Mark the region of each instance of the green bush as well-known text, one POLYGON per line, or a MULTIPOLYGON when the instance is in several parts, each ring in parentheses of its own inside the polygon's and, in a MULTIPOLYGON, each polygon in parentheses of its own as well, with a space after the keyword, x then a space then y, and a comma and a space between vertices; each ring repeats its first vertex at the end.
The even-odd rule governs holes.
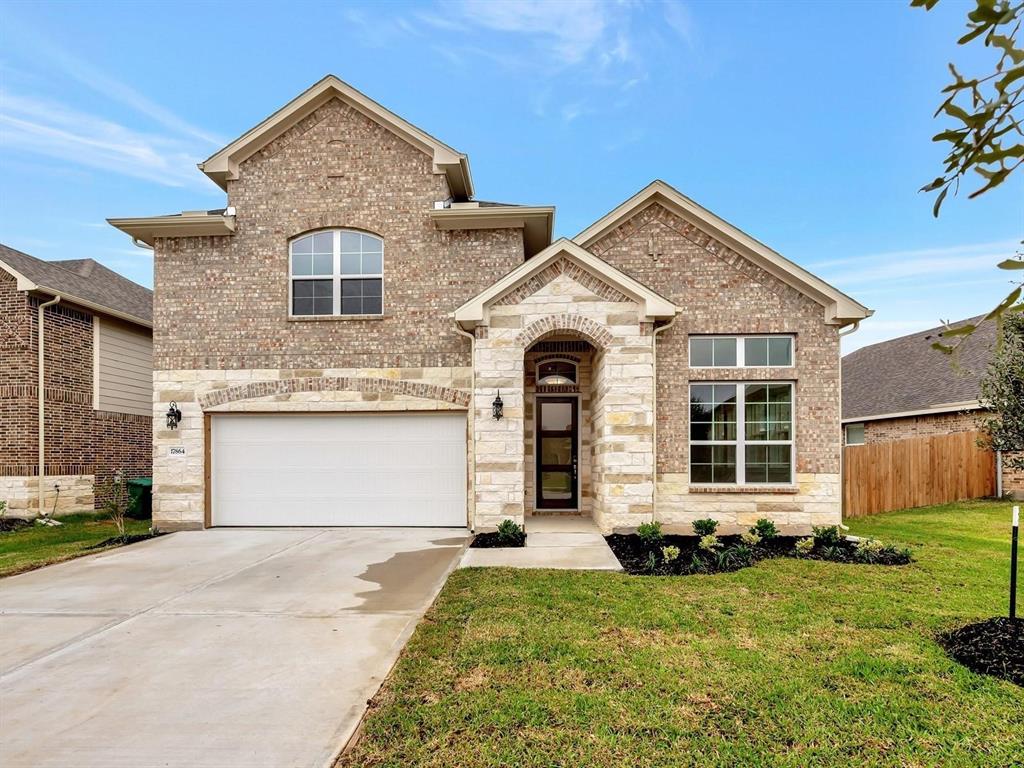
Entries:
POLYGON ((743 544, 739 544, 724 550, 718 554, 717 563, 719 569, 724 571, 733 570, 749 566, 753 564, 753 554, 750 548, 743 544))
POLYGON ((701 537, 698 545, 701 550, 712 552, 722 546, 721 543, 714 534, 706 534, 701 537))
POLYGON ((815 543, 823 547, 836 546, 840 544, 843 538, 839 530, 838 526, 814 526, 812 529, 815 543))
POLYGON ((806 537, 798 540, 795 545, 795 552, 798 557, 804 557, 808 556, 813 552, 815 545, 815 540, 811 537, 806 537))
POLYGON ((651 522, 649 523, 643 523, 638 526, 637 534, 643 544, 648 547, 654 547, 660 544, 663 538, 660 522, 651 522))
POLYGON ((751 547, 756 546, 762 542, 762 538, 753 528, 749 531, 741 534, 741 539, 744 545, 751 547))
POLYGON ((715 534, 718 526, 718 522, 712 519, 702 519, 693 521, 692 526, 695 534, 702 537, 715 534))
POLYGON ((887 548, 881 541, 871 538, 867 538, 857 542, 855 546, 856 557, 860 562, 867 563, 873 563, 878 561, 884 555, 887 548))
POLYGON ((517 543, 521 537, 523 532, 520 526, 513 519, 505 519, 498 525, 497 532, 499 541, 507 543, 517 543))
POLYGON ((664 562, 674 562, 680 555, 680 548, 673 546, 664 546, 661 551, 664 562))
POLYGON ((769 540, 778 536, 779 534, 777 527, 770 519, 762 518, 756 521, 755 525, 751 528, 751 532, 759 536, 763 540, 769 540))

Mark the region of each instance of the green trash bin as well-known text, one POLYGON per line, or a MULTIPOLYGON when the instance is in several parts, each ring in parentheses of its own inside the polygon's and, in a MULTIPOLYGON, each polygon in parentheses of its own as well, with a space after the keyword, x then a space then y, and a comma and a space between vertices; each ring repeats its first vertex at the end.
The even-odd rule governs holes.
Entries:
POLYGON ((134 519, 152 519, 152 477, 142 477, 129 480, 127 484, 130 499, 128 516, 134 519))

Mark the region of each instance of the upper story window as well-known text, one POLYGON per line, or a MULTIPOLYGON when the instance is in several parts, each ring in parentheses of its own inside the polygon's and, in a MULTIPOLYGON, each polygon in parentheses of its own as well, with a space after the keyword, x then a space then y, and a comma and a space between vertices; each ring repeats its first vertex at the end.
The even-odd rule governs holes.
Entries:
POLYGON ((855 423, 846 425, 845 429, 846 445, 861 445, 865 443, 865 423, 855 423))
POLYGON ((773 336, 690 336, 690 367, 789 367, 793 365, 793 336, 775 335, 773 336))
POLYGON ((545 386, 572 385, 578 383, 578 371, 576 362, 568 360, 550 360, 538 364, 536 374, 536 384, 545 386))
POLYGON ((375 236, 357 231, 335 230, 314 233, 293 240, 290 245, 290 307, 292 316, 328 315, 382 315, 383 271, 383 241, 375 236))

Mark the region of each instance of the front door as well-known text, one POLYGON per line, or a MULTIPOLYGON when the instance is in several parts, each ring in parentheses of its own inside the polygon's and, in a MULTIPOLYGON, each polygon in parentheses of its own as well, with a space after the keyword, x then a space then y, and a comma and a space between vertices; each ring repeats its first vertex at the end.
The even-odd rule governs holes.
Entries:
POLYGON ((537 437, 536 458, 536 479, 536 509, 578 509, 578 399, 570 397, 537 397, 536 402, 536 433, 537 437))

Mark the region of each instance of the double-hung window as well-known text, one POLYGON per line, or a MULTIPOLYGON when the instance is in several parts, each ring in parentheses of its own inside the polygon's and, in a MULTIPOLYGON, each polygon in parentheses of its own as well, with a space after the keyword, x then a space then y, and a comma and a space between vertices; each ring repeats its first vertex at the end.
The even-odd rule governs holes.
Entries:
POLYGON ((382 315, 383 273, 383 242, 379 237, 347 229, 313 233, 293 240, 290 245, 290 312, 292 316, 343 315, 382 315))
POLYGON ((760 383, 695 383, 690 386, 690 482, 696 484, 793 484, 794 478, 793 384, 783 382, 764 382, 760 383))

